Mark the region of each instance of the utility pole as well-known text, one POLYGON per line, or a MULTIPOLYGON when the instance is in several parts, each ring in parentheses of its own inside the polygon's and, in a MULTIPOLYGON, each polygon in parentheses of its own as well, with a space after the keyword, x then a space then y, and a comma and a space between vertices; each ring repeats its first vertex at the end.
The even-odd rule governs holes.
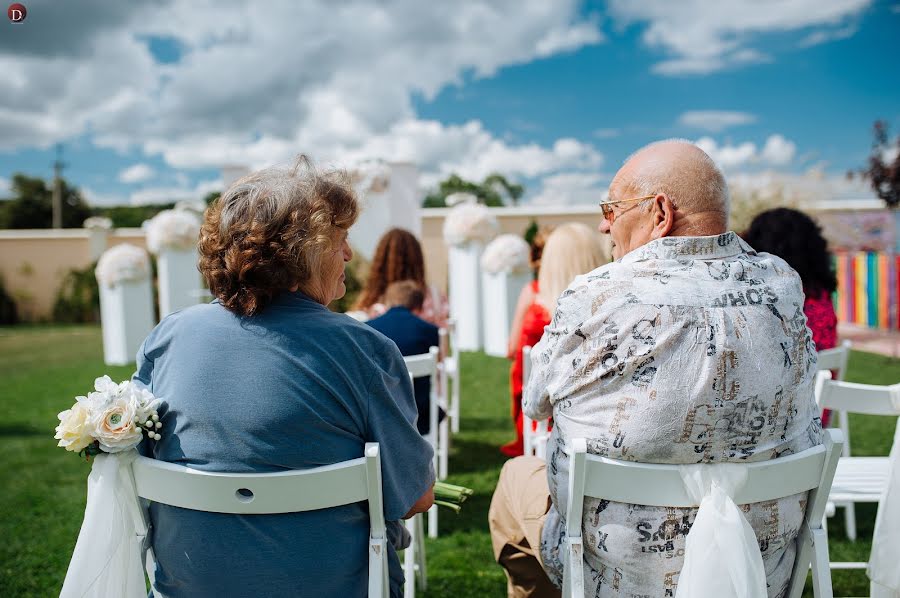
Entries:
POLYGON ((61 174, 65 165, 62 161, 62 145, 57 143, 56 147, 57 157, 53 165, 54 169, 54 177, 52 193, 52 227, 55 229, 62 228, 62 178, 61 174))

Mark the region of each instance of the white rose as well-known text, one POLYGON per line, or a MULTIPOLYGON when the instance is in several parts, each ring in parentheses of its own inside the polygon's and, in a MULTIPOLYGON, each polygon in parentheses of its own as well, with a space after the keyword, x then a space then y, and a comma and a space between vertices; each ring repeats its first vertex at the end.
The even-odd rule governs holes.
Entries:
POLYGON ((99 441, 101 450, 110 453, 116 453, 135 447, 141 440, 143 435, 142 430, 136 423, 135 419, 139 414, 139 403, 132 394, 128 393, 107 403, 104 409, 93 410, 90 416, 90 425, 95 439, 99 441))
POLYGON ((56 428, 56 434, 54 438, 59 440, 58 446, 62 447, 69 451, 79 452, 95 440, 91 435, 91 428, 88 424, 89 410, 82 401, 86 397, 79 397, 77 402, 69 409, 58 414, 60 424, 56 428))

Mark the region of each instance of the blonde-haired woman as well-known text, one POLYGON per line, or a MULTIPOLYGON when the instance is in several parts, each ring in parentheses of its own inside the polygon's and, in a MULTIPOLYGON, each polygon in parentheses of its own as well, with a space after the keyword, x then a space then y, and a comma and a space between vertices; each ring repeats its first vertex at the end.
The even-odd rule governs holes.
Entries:
POLYGON ((533 303, 525 311, 515 344, 514 361, 510 374, 511 400, 511 413, 517 432, 516 439, 502 446, 500 451, 511 457, 523 455, 523 422, 521 405, 523 381, 522 347, 535 345, 543 334, 544 328, 550 323, 557 299, 577 275, 589 272, 611 261, 611 251, 608 240, 590 227, 580 222, 570 222, 557 227, 549 236, 543 249, 533 303))

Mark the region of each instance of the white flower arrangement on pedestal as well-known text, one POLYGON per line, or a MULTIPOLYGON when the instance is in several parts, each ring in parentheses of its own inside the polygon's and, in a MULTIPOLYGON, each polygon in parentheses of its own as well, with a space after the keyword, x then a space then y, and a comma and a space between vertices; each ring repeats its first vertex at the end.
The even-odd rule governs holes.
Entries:
POLYGON ((150 274, 150 264, 147 252, 142 248, 129 244, 119 244, 104 252, 99 259, 95 272, 95 276, 100 284, 108 287, 112 287, 125 282, 146 280, 150 274))
POLYGON ((193 212, 186 210, 164 210, 158 214, 146 223, 146 237, 148 249, 153 253, 158 255, 163 249, 172 249, 185 250, 193 248, 197 245, 201 224, 199 219, 193 212))
POLYGON ((445 242, 451 246, 457 246, 472 242, 486 243, 496 236, 499 226, 496 217, 491 213, 489 208, 481 204, 466 201, 453 207, 444 222, 443 233, 445 242))
POLYGON ((382 193, 386 191, 390 185, 391 169, 383 160, 363 160, 350 170, 350 175, 351 183, 359 195, 365 195, 369 193, 382 193))
POLYGON ((83 223, 83 228, 91 230, 110 230, 112 227, 112 221, 110 218, 101 216, 93 216, 86 219, 83 223))
POLYGON ((157 410, 161 402, 151 392, 127 380, 117 384, 107 375, 96 379, 94 385, 95 391, 76 398, 76 403, 69 409, 58 414, 59 423, 55 437, 59 441, 58 446, 89 457, 102 453, 117 453, 134 448, 141 442, 145 433, 149 439, 159 440, 161 426, 157 410))
POLYGON ((527 272, 530 265, 530 248, 527 242, 519 236, 514 234, 503 234, 496 238, 487 245, 481 258, 482 270, 490 274, 498 274, 503 273, 510 274, 527 272))

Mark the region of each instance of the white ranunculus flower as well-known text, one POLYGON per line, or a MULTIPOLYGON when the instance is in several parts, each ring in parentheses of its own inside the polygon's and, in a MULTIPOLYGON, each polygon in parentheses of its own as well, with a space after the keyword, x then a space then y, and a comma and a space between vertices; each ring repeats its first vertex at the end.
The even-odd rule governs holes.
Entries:
POLYGON ((150 274, 150 266, 149 257, 144 249, 130 244, 120 244, 114 246, 103 253, 99 259, 95 271, 95 275, 99 283, 104 286, 111 287, 125 282, 146 280, 150 274))
POLYGON ((485 249, 481 259, 481 265, 484 271, 491 274, 506 273, 519 273, 528 271, 530 263, 530 248, 527 242, 519 235, 509 234, 502 234, 489 243, 485 249))
POLYGON ((462 203, 451 209, 444 222, 443 231, 445 242, 450 246, 462 245, 469 242, 480 242, 485 243, 491 240, 497 233, 499 228, 496 217, 491 213, 489 208, 482 204, 462 203))
POLYGON ((148 222, 146 228, 146 236, 148 249, 154 254, 158 254, 165 249, 171 249, 184 250, 193 248, 197 245, 201 224, 196 214, 187 210, 163 210, 148 222))
POLYGON ((133 393, 127 393, 112 400, 108 401, 104 409, 98 409, 91 412, 89 422, 94 438, 98 441, 102 450, 109 453, 117 453, 137 446, 143 438, 143 430, 136 424, 136 420, 140 415, 140 403, 133 393))
POLYGON ((59 440, 58 446, 62 447, 69 451, 79 452, 94 441, 91 428, 88 424, 89 412, 87 405, 81 401, 87 397, 78 397, 77 401, 71 408, 58 414, 60 423, 56 428, 56 434, 54 438, 59 440))

